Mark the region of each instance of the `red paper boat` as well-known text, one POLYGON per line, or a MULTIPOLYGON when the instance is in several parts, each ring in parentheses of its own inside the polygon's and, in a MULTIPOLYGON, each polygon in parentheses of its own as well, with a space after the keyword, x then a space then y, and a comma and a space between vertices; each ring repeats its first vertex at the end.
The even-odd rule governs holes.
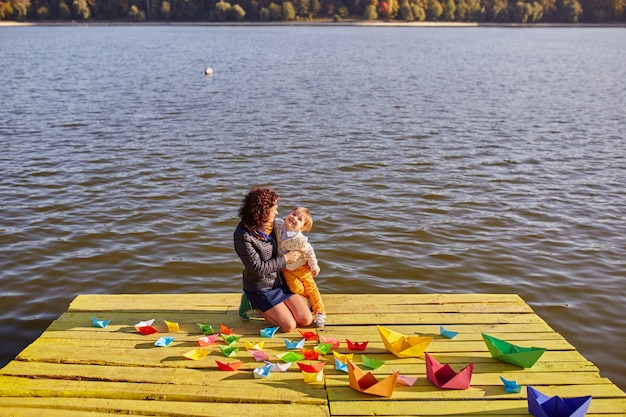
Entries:
POLYGON ((461 390, 469 388, 474 367, 474 362, 464 368, 458 374, 448 365, 450 364, 442 365, 428 354, 425 352, 427 379, 434 385, 440 388, 449 389, 456 389, 461 390))
POLYGON ((229 362, 222 362, 217 360, 215 361, 219 369, 223 371, 237 371, 242 364, 243 364, 243 361, 229 362))
POLYGON ((297 364, 302 371, 309 373, 316 373, 320 371, 324 368, 325 363, 324 361, 320 361, 320 362, 313 363, 307 364, 308 363, 297 362, 297 364))
POLYGON ((346 338, 346 342, 349 350, 361 351, 365 350, 368 344, 368 341, 362 342, 353 342, 346 338))
POLYGON ((144 335, 148 335, 153 334, 158 332, 159 331, 155 328, 151 326, 143 326, 141 327, 136 327, 136 328, 140 333, 144 335))

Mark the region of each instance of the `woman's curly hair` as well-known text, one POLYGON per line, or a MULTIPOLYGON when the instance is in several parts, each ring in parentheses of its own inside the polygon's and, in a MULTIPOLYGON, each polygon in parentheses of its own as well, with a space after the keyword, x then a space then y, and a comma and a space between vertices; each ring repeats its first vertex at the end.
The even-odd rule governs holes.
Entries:
POLYGON ((248 228, 253 230, 263 226, 268 222, 271 208, 278 204, 279 197, 277 193, 271 189, 258 187, 251 190, 245 197, 239 210, 239 215, 243 224, 248 228))

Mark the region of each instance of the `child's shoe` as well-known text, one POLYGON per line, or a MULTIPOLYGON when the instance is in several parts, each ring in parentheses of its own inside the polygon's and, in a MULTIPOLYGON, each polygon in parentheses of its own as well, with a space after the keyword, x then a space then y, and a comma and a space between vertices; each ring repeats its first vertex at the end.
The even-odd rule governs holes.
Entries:
POLYGON ((245 293, 242 294, 238 312, 239 316, 242 320, 247 321, 249 320, 248 311, 252 310, 252 306, 247 297, 245 293))
POLYGON ((326 316, 327 315, 323 312, 316 312, 315 315, 313 322, 313 327, 317 328, 325 326, 326 316))

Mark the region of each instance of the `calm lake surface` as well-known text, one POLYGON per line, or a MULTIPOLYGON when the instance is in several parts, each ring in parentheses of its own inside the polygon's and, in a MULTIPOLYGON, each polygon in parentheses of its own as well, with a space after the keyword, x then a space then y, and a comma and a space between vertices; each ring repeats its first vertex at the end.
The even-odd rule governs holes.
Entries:
POLYGON ((626 389, 625 325, 626 283, 626 143, 626 28, 532 28, 262 27, 155 26, 151 27, 0 27, 0 69, 4 79, 0 91, 0 365, 6 364, 63 313, 74 296, 84 293, 183 293, 240 291, 241 265, 231 245, 239 203, 249 188, 258 184, 274 187, 281 196, 280 216, 296 205, 308 205, 316 222, 310 236, 322 269, 317 283, 323 293, 517 293, 622 389, 626 389), (214 77, 204 77, 204 68, 213 67, 214 77))

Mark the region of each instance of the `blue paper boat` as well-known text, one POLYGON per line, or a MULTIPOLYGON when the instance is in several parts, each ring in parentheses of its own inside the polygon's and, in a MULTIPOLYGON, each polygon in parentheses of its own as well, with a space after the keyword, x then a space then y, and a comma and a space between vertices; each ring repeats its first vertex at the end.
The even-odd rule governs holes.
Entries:
POLYGON ((297 349, 301 349, 303 348, 305 343, 305 339, 304 338, 299 341, 294 341, 296 342, 286 339, 284 339, 285 345, 286 345, 286 349, 290 350, 297 349))
POLYGON ((348 367, 347 363, 348 362, 344 363, 339 360, 340 359, 334 358, 335 365, 335 369, 343 372, 348 373, 348 367))
POLYGON ((445 329, 443 325, 440 325, 440 335, 450 339, 454 338, 459 332, 452 331, 448 330, 445 329))
POLYGON ((105 328, 110 322, 110 320, 99 320, 95 317, 93 317, 92 320, 92 324, 94 327, 105 328))
POLYGON ((171 343, 175 338, 176 337, 161 337, 155 342, 155 346, 162 347, 166 347, 170 345, 171 343))
POLYGON ((500 376, 500 378, 503 383, 506 392, 509 393, 519 393, 521 390, 521 386, 517 384, 517 382, 513 380, 508 380, 500 376))
POLYGON ((536 417, 584 417, 586 414, 593 396, 588 396, 568 398, 562 398, 558 396, 549 397, 530 386, 527 386, 528 408, 529 413, 536 417))
POLYGON ((264 338, 272 338, 277 331, 278 331, 280 327, 278 326, 276 327, 270 327, 263 329, 260 330, 260 336, 264 338))

